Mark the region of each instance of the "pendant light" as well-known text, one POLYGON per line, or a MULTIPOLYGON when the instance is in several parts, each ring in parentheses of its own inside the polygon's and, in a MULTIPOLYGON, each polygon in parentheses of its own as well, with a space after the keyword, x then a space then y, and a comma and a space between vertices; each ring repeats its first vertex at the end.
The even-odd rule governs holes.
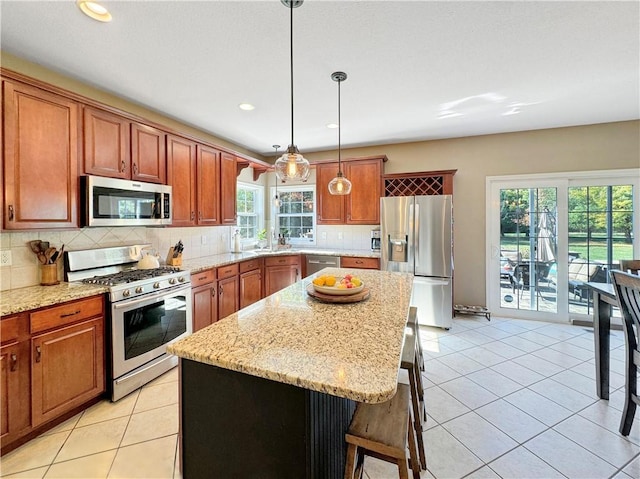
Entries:
MULTIPOLYGON (((279 179, 277 175, 275 175, 275 194, 273 200, 273 205, 276 210, 279 211, 279 206, 280 208, 281 202, 278 194, 278 190, 277 188, 279 179)), ((278 150, 280 147, 280 145, 273 145, 273 146, 275 150, 275 156, 277 157, 278 150)))
POLYGON ((301 6, 304 0, 281 0, 281 2, 290 9, 290 62, 291 84, 291 143, 288 147, 287 151, 279 158, 275 161, 275 172, 277 177, 284 182, 288 180, 296 180, 307 181, 310 175, 310 166, 308 161, 300 153, 294 142, 294 100, 293 61, 293 9, 301 6))
POLYGON ((350 193, 352 185, 350 181, 343 175, 341 168, 341 129, 340 106, 340 83, 348 78, 345 72, 334 72, 331 76, 332 79, 338 83, 338 172, 336 177, 329 182, 328 187, 330 194, 335 195, 347 195, 350 193))

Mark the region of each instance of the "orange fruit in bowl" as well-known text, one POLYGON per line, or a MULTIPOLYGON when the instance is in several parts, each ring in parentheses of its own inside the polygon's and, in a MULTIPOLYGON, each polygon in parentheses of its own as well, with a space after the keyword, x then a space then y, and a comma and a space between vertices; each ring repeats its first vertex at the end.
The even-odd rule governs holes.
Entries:
POLYGON ((318 286, 324 286, 325 284, 325 278, 321 276, 321 277, 314 278, 312 281, 313 283, 314 284, 318 286))
POLYGON ((336 278, 333 276, 326 276, 324 280, 324 285, 331 287, 333 287, 336 283, 336 278))

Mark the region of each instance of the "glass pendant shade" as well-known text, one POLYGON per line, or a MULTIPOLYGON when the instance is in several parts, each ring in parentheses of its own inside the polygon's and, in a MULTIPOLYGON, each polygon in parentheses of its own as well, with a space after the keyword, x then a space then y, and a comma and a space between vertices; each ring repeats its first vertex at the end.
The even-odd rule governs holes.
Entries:
POLYGON ((329 182, 328 187, 330 194, 335 195, 347 195, 350 193, 352 185, 350 181, 345 177, 343 176, 342 172, 338 172, 337 176, 329 182))
POLYGON ((308 161, 300 154, 295 146, 290 146, 287 152, 275 161, 275 172, 277 177, 282 181, 293 180, 307 181, 310 174, 310 166, 308 161))

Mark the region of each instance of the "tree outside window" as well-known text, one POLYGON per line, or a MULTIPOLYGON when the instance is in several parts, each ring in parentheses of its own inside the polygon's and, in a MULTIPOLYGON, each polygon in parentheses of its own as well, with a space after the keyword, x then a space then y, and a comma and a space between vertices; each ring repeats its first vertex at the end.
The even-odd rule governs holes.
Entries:
POLYGON ((293 244, 315 244, 315 188, 312 186, 292 186, 290 187, 279 187, 278 192, 280 200, 280 206, 277 212, 279 221, 279 234, 283 234, 287 239, 287 241, 293 244))
POLYGON ((237 224, 242 240, 258 240, 258 232, 261 231, 263 223, 263 214, 262 199, 264 195, 262 187, 258 186, 238 183, 237 188, 237 224))

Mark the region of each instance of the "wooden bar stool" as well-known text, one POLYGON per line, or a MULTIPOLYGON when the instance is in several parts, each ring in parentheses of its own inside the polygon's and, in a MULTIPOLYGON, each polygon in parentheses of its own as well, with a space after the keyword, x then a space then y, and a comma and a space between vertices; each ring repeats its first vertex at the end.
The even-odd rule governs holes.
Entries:
POLYGON ((414 479, 420 479, 420 466, 418 462, 415 439, 416 433, 413 428, 409 405, 410 395, 409 387, 405 384, 398 384, 398 389, 395 396, 387 402, 376 404, 358 404, 345 439, 347 443, 347 452, 344 479, 350 479, 359 478, 363 468, 364 456, 368 455, 398 465, 400 479, 408 479, 408 460, 410 461, 414 479), (407 457, 407 445, 409 449, 409 457, 407 457))
POLYGON ((408 322, 408 326, 413 327, 414 333, 416 337, 416 342, 418 350, 418 361, 421 372, 425 370, 424 358, 422 345, 420 339, 420 333, 419 324, 417 320, 417 307, 411 306, 409 311, 408 322))
POLYGON ((418 355, 416 343, 416 336, 411 334, 406 334, 404 340, 401 362, 401 368, 407 370, 409 379, 409 387, 412 410, 413 423, 416 433, 419 456, 423 469, 426 469, 426 457, 424 443, 422 435, 423 425, 426 420, 426 413, 423 396, 424 392, 422 388, 421 374, 417 360, 418 355))

